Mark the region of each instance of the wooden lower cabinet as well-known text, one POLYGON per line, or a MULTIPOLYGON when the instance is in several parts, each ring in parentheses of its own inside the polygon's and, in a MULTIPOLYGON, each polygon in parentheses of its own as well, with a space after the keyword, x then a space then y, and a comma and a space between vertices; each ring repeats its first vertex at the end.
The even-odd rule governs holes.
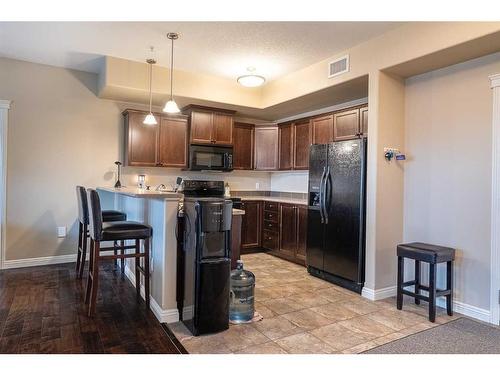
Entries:
POLYGON ((297 221, 296 206, 292 204, 288 204, 282 203, 280 206, 280 223, 279 227, 280 231, 279 252, 280 253, 287 257, 294 257, 295 255, 297 244, 297 221))
POLYGON ((246 212, 243 216, 241 232, 241 249, 245 249, 260 248, 262 243, 261 239, 262 225, 262 201, 244 201, 242 204, 242 209, 246 212))
POLYGON ((308 207, 304 205, 305 206, 298 206, 297 211, 297 246, 295 254, 296 259, 305 263, 306 258, 307 238, 308 209, 308 207))
POLYGON ((242 252, 247 253, 262 249, 270 251, 271 254, 305 266, 306 252, 307 224, 308 206, 286 203, 254 201, 244 201, 243 206, 245 213, 243 220, 241 231, 241 244, 242 252))

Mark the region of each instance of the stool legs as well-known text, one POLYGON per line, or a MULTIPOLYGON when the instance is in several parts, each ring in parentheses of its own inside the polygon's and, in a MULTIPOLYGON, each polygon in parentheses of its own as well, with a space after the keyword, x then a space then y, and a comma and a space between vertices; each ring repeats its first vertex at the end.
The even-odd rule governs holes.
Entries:
POLYGON ((436 265, 437 264, 433 263, 429 265, 429 318, 430 322, 435 322, 436 310, 436 265))
POLYGON ((91 249, 92 257, 92 273, 89 272, 89 276, 88 280, 91 280, 90 287, 90 293, 87 289, 87 295, 90 295, 89 307, 88 312, 88 316, 91 317, 95 312, 96 303, 97 297, 98 286, 99 272, 99 261, 100 241, 93 241, 93 248, 91 249))
MULTIPOLYGON (((415 294, 419 294, 420 292, 420 278, 421 272, 420 265, 420 261, 416 260, 415 261, 415 283, 414 292, 415 294)), ((420 300, 419 298, 415 298, 414 301, 416 305, 419 305, 420 304, 420 300)))
POLYGON ((78 247, 77 257, 76 272, 76 278, 82 278, 86 260, 88 238, 87 233, 88 229, 88 225, 86 224, 79 223, 78 247))
POLYGON ((403 295, 402 291, 404 279, 404 258, 398 256, 398 274, 397 279, 398 277, 397 288, 397 309, 400 310, 402 309, 403 301, 403 295))
POLYGON ((92 285, 92 280, 93 260, 94 256, 93 251, 94 246, 94 242, 91 238, 90 244, 90 248, 89 267, 87 279, 86 293, 85 298, 85 304, 88 304, 90 301, 90 297, 92 285))
MULTIPOLYGON (((135 277, 136 289, 137 299, 140 299, 140 274, 141 276, 140 269, 140 258, 135 258, 135 277)), ((135 243, 135 253, 138 254, 140 253, 140 240, 136 238, 135 243)))
POLYGON ((145 292, 145 296, 146 306, 149 311, 150 305, 150 239, 145 239, 144 244, 145 255, 144 260, 144 274, 145 292))
MULTIPOLYGON (((125 258, 121 258, 121 271, 122 275, 124 273, 125 265, 125 258)), ((123 248, 125 244, 123 239, 122 241, 121 239, 120 244, 121 248, 122 246, 121 255, 123 255, 125 254, 125 250, 123 248)))
POLYGON ((447 261, 447 276, 446 289, 450 291, 450 294, 446 296, 447 315, 451 316, 453 315, 453 261, 449 261, 448 263, 447 261))

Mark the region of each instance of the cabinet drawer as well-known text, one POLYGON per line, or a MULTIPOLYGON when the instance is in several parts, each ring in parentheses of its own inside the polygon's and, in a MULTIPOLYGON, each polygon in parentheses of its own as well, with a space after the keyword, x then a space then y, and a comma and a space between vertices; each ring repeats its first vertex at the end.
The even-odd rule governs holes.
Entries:
POLYGON ((265 230, 263 232, 262 248, 263 247, 270 250, 276 250, 278 249, 278 245, 279 235, 276 233, 265 230))
POLYGON ((264 219, 265 221, 269 221, 278 222, 278 212, 268 211, 264 211, 264 219))
POLYGON ((264 202, 264 210, 269 211, 279 212, 278 211, 278 203, 274 202, 264 202))
POLYGON ((266 220, 264 220, 263 227, 264 230, 275 231, 276 233, 279 229, 279 226, 277 222, 270 221, 266 220))

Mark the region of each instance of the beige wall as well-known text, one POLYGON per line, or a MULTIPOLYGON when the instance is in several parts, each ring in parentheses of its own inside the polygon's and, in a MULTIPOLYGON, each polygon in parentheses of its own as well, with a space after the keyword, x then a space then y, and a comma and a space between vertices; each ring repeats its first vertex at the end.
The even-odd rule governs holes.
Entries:
MULTIPOLYGON (((9 116, 7 194, 6 260, 42 257, 75 253, 76 239, 76 208, 75 185, 80 184, 87 186, 111 186, 114 182, 115 160, 121 159, 123 134, 121 111, 127 107, 138 106, 99 99, 95 94, 97 87, 97 76, 93 74, 7 59, 0 58, 0 98, 13 100, 9 116), (57 239, 56 226, 67 226, 70 232, 66 238, 57 239)), ((173 182, 177 175, 206 179, 226 178, 233 189, 255 189, 255 182, 260 182, 260 189, 270 189, 269 173, 259 172, 234 172, 230 174, 199 174, 174 170, 164 170, 132 168, 124 168, 123 183, 134 184, 137 173, 147 173, 150 185, 173 182)))
MULTIPOLYGON (((500 52, 478 59, 410 78, 406 82, 406 111, 405 140, 408 159, 405 165, 404 210, 404 240, 429 242, 457 248, 455 272, 456 287, 455 298, 464 303, 488 310, 490 306, 490 251, 491 173, 491 115, 492 97, 488 76, 500 72, 500 52)), ((438 272, 439 282, 444 283, 444 272, 438 272)))

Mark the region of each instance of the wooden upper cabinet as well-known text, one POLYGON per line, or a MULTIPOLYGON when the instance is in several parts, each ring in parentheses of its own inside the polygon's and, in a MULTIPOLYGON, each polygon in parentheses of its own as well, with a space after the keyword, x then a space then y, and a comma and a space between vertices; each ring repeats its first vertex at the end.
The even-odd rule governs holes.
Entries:
POLYGON ((294 145, 293 138, 293 127, 291 123, 279 125, 279 170, 291 170, 293 167, 293 149, 294 145))
POLYGON ((361 108, 360 109, 360 122, 361 122, 360 126, 363 137, 367 137, 368 135, 368 107, 363 107, 361 108))
MULTIPOLYGON (((144 119, 147 114, 143 112, 128 110, 123 113, 125 124, 125 165, 130 166, 157 166, 158 125, 147 125, 143 124, 144 119)), ((159 120, 158 116, 156 116, 158 122, 159 120)))
POLYGON ((339 112, 334 114, 334 141, 348 140, 352 139, 359 138, 361 132, 360 132, 359 109, 356 109, 339 112))
POLYGON ((293 158, 293 169, 309 169, 309 154, 311 142, 311 130, 309 118, 301 121, 295 122, 293 126, 294 137, 293 158))
POLYGON ((219 113, 213 113, 213 133, 214 131, 213 139, 213 143, 223 145, 233 145, 233 116, 231 115, 219 113))
POLYGON ((190 131, 191 137, 190 139, 191 143, 206 144, 211 144, 213 137, 213 113, 209 112, 198 112, 192 111, 191 116, 190 123, 191 127, 190 131))
POLYGON ((195 144, 211 144, 225 146, 233 144, 233 119, 234 111, 227 111, 220 109, 191 105, 182 109, 186 113, 190 116, 190 143, 195 144))
POLYGON ((290 204, 280 203, 280 229, 279 252, 287 256, 294 257, 297 250, 297 208, 294 204, 290 204))
POLYGON ((334 137, 333 136, 333 115, 328 115, 324 116, 318 117, 311 119, 312 144, 324 144, 328 143, 333 142, 334 137))
POLYGON ((249 170, 253 169, 254 138, 254 128, 255 128, 253 124, 239 123, 235 122, 233 129, 233 169, 238 169, 249 170))
POLYGON ((267 127, 269 126, 256 126, 254 131, 255 137, 255 147, 254 151, 255 169, 260 170, 277 170, 279 165, 278 159, 279 149, 278 144, 279 138, 277 126, 267 127))
POLYGON ((158 160, 159 166, 166 167, 171 167, 186 168, 188 159, 187 153, 188 141, 188 135, 187 118, 178 118, 162 117, 159 128, 158 155, 158 160))

